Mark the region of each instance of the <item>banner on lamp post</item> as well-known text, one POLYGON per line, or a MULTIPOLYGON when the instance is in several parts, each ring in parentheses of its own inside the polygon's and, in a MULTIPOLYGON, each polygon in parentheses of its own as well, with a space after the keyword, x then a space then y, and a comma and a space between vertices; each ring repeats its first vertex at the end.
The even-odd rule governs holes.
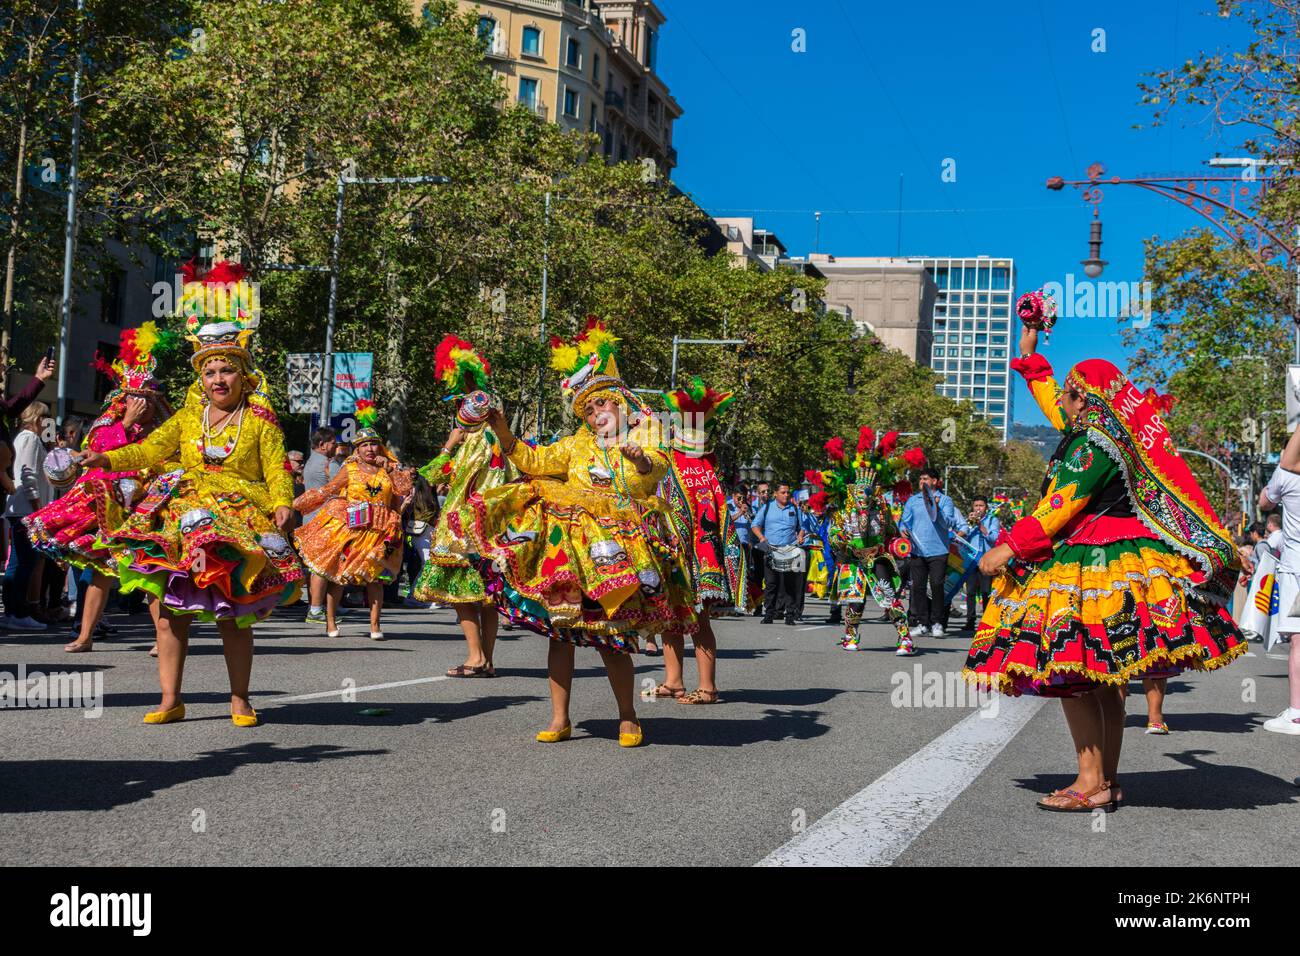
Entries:
POLYGON ((373 353, 335 353, 333 365, 334 382, 331 392, 331 416, 350 415, 355 412, 357 400, 368 400, 372 398, 373 353))

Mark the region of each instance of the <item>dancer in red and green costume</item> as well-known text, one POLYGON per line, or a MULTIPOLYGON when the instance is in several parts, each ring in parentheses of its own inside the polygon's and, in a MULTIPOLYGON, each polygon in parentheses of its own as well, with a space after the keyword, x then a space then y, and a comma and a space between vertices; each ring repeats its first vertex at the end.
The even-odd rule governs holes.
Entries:
POLYGON ((1078 774, 1073 784, 1038 801, 1043 809, 1072 813, 1114 809, 1120 796, 1116 785, 1124 722, 1123 685, 1153 670, 1218 669, 1248 649, 1228 610, 1237 569, 1236 547, 1173 444, 1157 407, 1110 362, 1095 359, 1076 364, 1058 389, 1045 359, 1028 372, 1033 393, 1065 433, 1046 475, 1040 502, 981 558, 981 571, 997 576, 995 591, 977 630, 963 673, 969 681, 1012 695, 1061 696, 1078 758, 1078 774))
POLYGON ((861 426, 854 456, 850 461, 842 438, 836 436, 825 443, 824 448, 833 465, 827 470, 806 472, 805 478, 819 489, 809 499, 814 512, 831 511, 830 542, 837 561, 835 599, 842 607, 845 631, 839 645, 846 651, 860 650, 860 627, 867 593, 887 615, 897 630, 896 654, 909 657, 916 652, 908 635, 906 612, 901 599, 901 580, 894 561, 908 555, 907 540, 899 535, 889 503, 883 497, 887 488, 897 501, 906 499, 912 488, 904 476, 908 468, 923 468, 927 460, 919 447, 897 452, 898 431, 885 432, 877 442, 873 428, 861 426))
POLYGON ((677 699, 681 704, 713 704, 719 701, 716 679, 716 638, 711 628, 711 607, 738 607, 746 611, 757 605, 757 596, 748 590, 748 565, 727 506, 726 496, 716 474, 716 458, 708 445, 719 414, 733 402, 734 393, 714 391, 696 376, 687 387, 663 394, 672 422, 669 472, 665 479, 670 514, 683 548, 683 557, 700 610, 698 615, 699 629, 693 640, 699 675, 699 688, 687 694, 684 687, 684 637, 679 633, 664 636, 665 680, 653 691, 656 697, 677 699))

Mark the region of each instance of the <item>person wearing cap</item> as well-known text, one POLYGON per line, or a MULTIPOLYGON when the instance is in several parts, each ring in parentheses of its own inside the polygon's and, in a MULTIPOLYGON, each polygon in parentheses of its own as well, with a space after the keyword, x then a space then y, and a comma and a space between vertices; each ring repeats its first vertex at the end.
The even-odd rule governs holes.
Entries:
POLYGON ((183 300, 196 377, 183 407, 142 442, 106 452, 84 451, 82 465, 121 471, 148 468, 178 457, 179 466, 156 477, 124 525, 100 537, 116 553, 122 592, 144 589, 161 604, 157 623, 161 704, 143 719, 151 725, 183 720, 182 678, 192 621, 214 621, 222 638, 231 692, 230 715, 235 727, 255 727, 260 721, 248 698, 253 655, 252 625, 298 595, 303 572, 286 536, 293 517, 292 479, 284 468, 284 436, 248 346, 256 324, 255 293, 238 265, 220 262, 201 279, 187 266, 183 300), (194 303, 211 283, 227 289, 229 311, 213 313, 194 303))
POLYGON ((552 709, 551 722, 535 738, 544 744, 564 741, 571 735, 569 704, 576 645, 595 646, 601 653, 619 709, 619 746, 636 747, 645 739, 634 708, 634 672, 631 658, 642 635, 695 632, 694 596, 682 563, 682 545, 656 487, 669 468, 665 439, 653 416, 619 377, 614 352, 615 337, 593 318, 575 342, 552 341, 552 367, 569 373, 561 385, 580 424, 576 433, 536 447, 516 439, 502 411, 494 406, 487 419, 506 455, 528 480, 503 485, 468 498, 474 517, 471 546, 478 555, 488 589, 511 620, 552 638, 548 658, 552 709))
POLYGON ((302 493, 293 503, 298 512, 314 512, 313 519, 297 531, 294 538, 302 561, 310 572, 327 580, 326 621, 327 636, 333 638, 339 635, 336 618, 345 585, 364 586, 370 613, 370 639, 384 640, 380 621, 383 602, 383 585, 399 573, 403 552, 402 513, 409 504, 413 485, 408 470, 401 468, 372 426, 376 415, 371 401, 357 401, 356 419, 362 426, 353 436, 353 453, 326 486, 302 493))

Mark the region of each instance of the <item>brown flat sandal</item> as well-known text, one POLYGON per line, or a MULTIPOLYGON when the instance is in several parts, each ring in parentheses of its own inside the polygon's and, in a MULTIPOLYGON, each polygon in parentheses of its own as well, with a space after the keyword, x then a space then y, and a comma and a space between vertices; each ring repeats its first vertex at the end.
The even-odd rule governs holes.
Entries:
POLYGON ((720 702, 718 691, 708 691, 698 688, 697 689, 678 698, 677 703, 687 705, 707 705, 716 704, 720 702))
POLYGON ((1110 789, 1113 785, 1110 781, 1106 781, 1092 791, 1085 793, 1072 789, 1066 789, 1055 792, 1037 802, 1037 806, 1045 811, 1072 813, 1090 813, 1096 810, 1100 810, 1105 813, 1110 813, 1115 811, 1117 807, 1114 799, 1099 804, 1091 802, 1091 797, 1105 790, 1110 789), (1051 797, 1065 797, 1071 802, 1063 806, 1057 806, 1044 802, 1051 797))
POLYGON ((685 688, 672 688, 664 683, 660 683, 654 690, 652 696, 656 698, 665 698, 680 699, 686 696, 685 688))
POLYGON ((454 678, 478 678, 495 677, 494 673, 490 672, 487 665, 474 666, 470 666, 462 664, 450 669, 446 670, 446 676, 454 678))

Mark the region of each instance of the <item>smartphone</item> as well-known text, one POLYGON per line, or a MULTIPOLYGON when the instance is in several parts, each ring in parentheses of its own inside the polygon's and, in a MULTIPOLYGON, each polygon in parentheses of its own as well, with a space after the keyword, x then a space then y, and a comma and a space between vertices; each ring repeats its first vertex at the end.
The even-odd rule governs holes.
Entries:
POLYGON ((45 356, 46 361, 52 362, 54 360, 55 350, 55 346, 51 346, 47 348, 45 356))

